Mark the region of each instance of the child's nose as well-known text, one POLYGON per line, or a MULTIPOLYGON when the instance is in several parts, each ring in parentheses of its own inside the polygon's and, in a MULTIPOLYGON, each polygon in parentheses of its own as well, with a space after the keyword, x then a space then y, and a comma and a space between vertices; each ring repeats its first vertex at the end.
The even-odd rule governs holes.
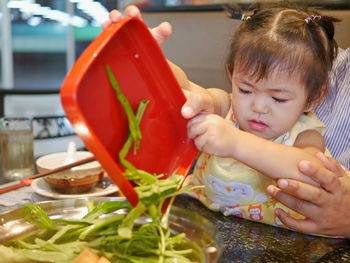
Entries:
POLYGON ((253 102, 252 106, 252 110, 257 113, 264 114, 268 113, 268 106, 266 102, 262 99, 255 99, 253 102))

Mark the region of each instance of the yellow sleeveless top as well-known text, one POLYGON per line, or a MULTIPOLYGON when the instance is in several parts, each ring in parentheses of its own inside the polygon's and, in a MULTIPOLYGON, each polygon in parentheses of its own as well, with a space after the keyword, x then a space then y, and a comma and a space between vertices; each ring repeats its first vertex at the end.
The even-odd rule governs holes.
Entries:
MULTIPOLYGON (((274 212, 276 208, 282 208, 291 215, 300 219, 305 217, 286 207, 267 194, 266 189, 269 184, 275 184, 275 181, 263 175, 257 171, 234 159, 230 158, 224 158, 201 153, 196 163, 193 174, 188 176, 187 183, 191 185, 205 185, 203 189, 193 191, 189 194, 197 198, 210 209, 216 211, 220 211, 225 215, 233 215, 252 220, 276 226, 283 226, 276 216, 274 212)), ((313 113, 310 112, 301 116, 298 122, 294 125, 290 131, 271 141, 289 146, 292 146, 298 135, 305 130, 316 130, 322 133, 325 127, 316 117, 313 113)), ((232 123, 232 125, 238 125, 231 111, 226 119, 232 123)))

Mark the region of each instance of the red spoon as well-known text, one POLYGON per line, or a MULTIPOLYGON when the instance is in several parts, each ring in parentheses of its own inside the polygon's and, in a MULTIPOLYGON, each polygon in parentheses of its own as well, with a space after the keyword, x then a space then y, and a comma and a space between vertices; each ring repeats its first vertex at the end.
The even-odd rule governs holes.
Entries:
POLYGON ((88 47, 77 61, 65 79, 61 89, 62 102, 68 118, 87 147, 93 154, 132 205, 136 205, 138 201, 137 195, 133 188, 133 184, 126 179, 123 174, 124 168, 119 164, 118 154, 127 137, 128 131, 128 124, 126 116, 107 77, 106 64, 110 66, 121 88, 135 111, 141 100, 150 100, 141 122, 142 141, 136 155, 130 153, 126 158, 136 167, 151 173, 163 173, 167 176, 173 173, 185 175, 187 174, 196 155, 197 151, 193 143, 187 136, 186 120, 181 115, 180 110, 186 99, 165 58, 158 44, 154 39, 146 25, 140 19, 128 18, 118 23, 113 23, 98 36, 88 47))

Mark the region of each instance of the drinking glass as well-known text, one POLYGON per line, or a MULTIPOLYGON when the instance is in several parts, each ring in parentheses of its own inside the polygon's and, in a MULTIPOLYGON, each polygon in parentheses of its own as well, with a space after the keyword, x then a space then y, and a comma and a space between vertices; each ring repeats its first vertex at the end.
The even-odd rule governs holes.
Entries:
POLYGON ((8 182, 22 179, 34 175, 34 164, 33 139, 32 118, 28 117, 4 117, 0 119, 0 148, 2 169, 3 181, 8 182))

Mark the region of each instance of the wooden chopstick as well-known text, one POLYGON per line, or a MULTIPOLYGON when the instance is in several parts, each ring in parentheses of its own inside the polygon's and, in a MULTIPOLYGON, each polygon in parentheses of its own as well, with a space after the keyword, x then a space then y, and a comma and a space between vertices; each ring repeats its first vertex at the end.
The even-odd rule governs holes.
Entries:
POLYGON ((66 165, 58 167, 54 169, 43 172, 23 179, 8 183, 0 185, 0 194, 8 192, 22 187, 31 185, 32 181, 35 179, 56 173, 62 171, 78 166, 91 162, 96 160, 94 156, 92 156, 66 165))

